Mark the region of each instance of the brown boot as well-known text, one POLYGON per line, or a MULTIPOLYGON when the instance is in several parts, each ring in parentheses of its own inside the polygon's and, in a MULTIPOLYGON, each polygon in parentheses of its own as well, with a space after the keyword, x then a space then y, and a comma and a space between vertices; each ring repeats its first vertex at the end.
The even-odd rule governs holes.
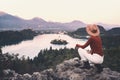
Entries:
POLYGON ((97 69, 97 73, 101 73, 103 70, 103 66, 100 64, 95 64, 95 66, 97 69))
POLYGON ((82 69, 90 69, 91 67, 88 61, 85 61, 83 66, 79 67, 82 69))

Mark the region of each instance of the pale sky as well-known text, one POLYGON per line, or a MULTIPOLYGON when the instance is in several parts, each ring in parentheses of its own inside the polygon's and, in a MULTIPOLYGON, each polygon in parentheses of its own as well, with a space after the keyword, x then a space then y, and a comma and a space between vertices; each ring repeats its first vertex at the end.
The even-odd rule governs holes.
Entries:
POLYGON ((100 22, 110 24, 119 24, 120 26, 120 0, 0 0, 0 11, 2 11, 8 13, 12 15, 18 16, 25 19, 30 19, 34 17, 39 17, 47 21, 65 22, 69 22, 74 20, 78 20, 82 21, 86 23, 95 23, 100 22))

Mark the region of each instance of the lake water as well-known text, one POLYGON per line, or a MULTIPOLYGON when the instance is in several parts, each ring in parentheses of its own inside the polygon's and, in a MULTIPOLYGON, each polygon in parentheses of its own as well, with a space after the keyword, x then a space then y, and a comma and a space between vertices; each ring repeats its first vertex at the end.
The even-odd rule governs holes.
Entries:
POLYGON ((58 49, 66 47, 69 48, 75 48, 75 45, 78 44, 83 44, 87 41, 84 39, 76 39, 64 34, 42 34, 44 35, 40 35, 36 36, 33 40, 22 41, 21 43, 14 45, 6 46, 2 48, 3 53, 7 53, 7 52, 11 54, 13 53, 16 54, 18 53, 20 58, 22 56, 24 55, 25 57, 29 56, 31 58, 35 57, 36 56, 37 56, 41 49, 42 50, 47 48, 48 50, 51 46, 53 49, 58 49), (63 39, 67 41, 69 43, 66 45, 54 45, 50 43, 52 39, 53 40, 55 39, 63 39))

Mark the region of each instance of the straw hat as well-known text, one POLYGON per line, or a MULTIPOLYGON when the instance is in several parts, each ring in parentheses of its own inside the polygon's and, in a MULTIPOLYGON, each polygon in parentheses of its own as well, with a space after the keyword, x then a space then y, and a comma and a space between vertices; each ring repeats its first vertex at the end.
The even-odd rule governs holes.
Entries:
POLYGON ((88 24, 86 28, 86 32, 91 36, 99 36, 100 32, 99 29, 96 24, 88 24))

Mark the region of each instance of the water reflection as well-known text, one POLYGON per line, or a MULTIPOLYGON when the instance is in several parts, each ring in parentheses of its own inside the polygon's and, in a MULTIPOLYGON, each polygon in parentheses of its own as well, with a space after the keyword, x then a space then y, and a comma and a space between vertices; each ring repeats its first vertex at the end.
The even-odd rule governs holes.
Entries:
POLYGON ((36 36, 33 40, 23 41, 20 43, 16 45, 6 46, 2 48, 3 53, 4 53, 8 52, 12 54, 12 53, 17 54, 15 53, 19 53, 20 57, 24 55, 27 57, 28 55, 31 59, 32 58, 37 55, 40 51, 40 50, 47 49, 45 48, 49 49, 51 47, 54 49, 58 49, 66 47, 69 48, 74 48, 77 43, 83 44, 83 42, 84 44, 86 40, 79 39, 75 39, 67 35, 61 34, 44 34, 42 35, 36 36), (66 45, 54 45, 50 43, 51 41, 51 40, 60 38, 66 40, 67 40, 68 44, 66 45))

